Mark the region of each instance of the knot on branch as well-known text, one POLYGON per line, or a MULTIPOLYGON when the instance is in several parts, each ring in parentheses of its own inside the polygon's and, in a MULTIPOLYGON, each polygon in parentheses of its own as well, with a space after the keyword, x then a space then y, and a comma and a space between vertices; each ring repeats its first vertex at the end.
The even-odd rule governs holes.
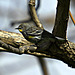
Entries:
POLYGON ((30 0, 29 3, 29 5, 34 6, 35 6, 35 1, 34 0, 30 0))
POLYGON ((21 46, 19 49, 19 53, 24 54, 24 53, 28 53, 28 51, 34 51, 38 48, 35 46, 29 45, 31 46, 21 46))

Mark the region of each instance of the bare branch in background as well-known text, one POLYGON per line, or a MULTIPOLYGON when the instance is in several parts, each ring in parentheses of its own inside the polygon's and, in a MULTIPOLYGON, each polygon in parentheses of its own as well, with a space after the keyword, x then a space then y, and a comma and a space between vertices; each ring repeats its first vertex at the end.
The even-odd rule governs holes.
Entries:
POLYGON ((69 14, 74 25, 75 25, 75 21, 71 13, 71 11, 69 11, 69 14))
POLYGON ((36 9, 36 11, 37 13, 41 5, 41 0, 37 0, 37 5, 35 9, 36 9))
MULTIPOLYGON (((46 67, 47 66, 45 60, 42 58, 38 58, 40 64, 43 74, 44 75, 48 75, 48 71, 46 67)), ((50 75, 50 74, 49 73, 49 75, 50 75)))

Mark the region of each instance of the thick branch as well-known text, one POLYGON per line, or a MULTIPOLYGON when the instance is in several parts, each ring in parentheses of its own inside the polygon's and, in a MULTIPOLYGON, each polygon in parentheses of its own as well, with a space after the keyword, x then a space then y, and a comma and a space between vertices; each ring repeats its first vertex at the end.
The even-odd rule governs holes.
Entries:
POLYGON ((24 45, 28 45, 33 44, 29 42, 25 39, 24 38, 21 34, 17 33, 4 31, 0 30, 0 40, 1 40, 5 43, 6 43, 15 47, 23 46, 24 45))
POLYGON ((69 10, 70 0, 58 0, 58 3, 56 15, 55 26, 54 24, 53 34, 58 37, 60 37, 66 39, 66 36, 67 26, 69 15, 69 10))
MULTIPOLYGON (((4 31, 1 31, 0 29, 0 39, 2 42, 3 44, 3 42, 7 45, 9 45, 6 47, 11 46, 12 48, 14 48, 12 47, 17 48, 18 51, 17 52, 19 54, 25 54, 23 53, 28 54, 40 57, 45 57, 58 59, 66 63, 70 66, 75 67, 75 44, 68 41, 67 42, 59 40, 56 40, 56 42, 54 38, 53 40, 54 40, 53 42, 52 39, 48 38, 50 37, 45 38, 41 41, 40 42, 37 47, 31 43, 27 41, 23 38, 21 34, 8 32, 4 31)), ((9 48, 4 47, 4 45, 0 45, 2 47, 6 49, 2 50, 4 49, 0 49, 0 51, 2 51, 6 52, 4 51, 8 52, 8 51, 14 53, 13 52, 13 49, 10 48, 10 51, 9 50, 9 48)), ((15 54, 16 53, 16 50, 14 49, 15 54)))
MULTIPOLYGON (((20 53, 19 49, 17 48, 11 47, 13 46, 8 45, 0 40, 0 47, 2 47, 8 50, 5 51, 15 53, 20 53)), ((3 49, 3 51, 4 51, 4 50, 3 49)))

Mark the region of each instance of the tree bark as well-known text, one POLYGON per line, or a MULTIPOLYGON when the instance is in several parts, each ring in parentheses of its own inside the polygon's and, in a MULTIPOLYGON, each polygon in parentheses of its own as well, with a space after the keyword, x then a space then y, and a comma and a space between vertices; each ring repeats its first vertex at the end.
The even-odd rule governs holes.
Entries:
POLYGON ((56 15, 55 23, 53 31, 53 34, 58 37, 60 37, 66 39, 66 35, 67 31, 66 33, 67 29, 67 25, 69 17, 69 10, 70 0, 58 0, 57 10, 56 15))

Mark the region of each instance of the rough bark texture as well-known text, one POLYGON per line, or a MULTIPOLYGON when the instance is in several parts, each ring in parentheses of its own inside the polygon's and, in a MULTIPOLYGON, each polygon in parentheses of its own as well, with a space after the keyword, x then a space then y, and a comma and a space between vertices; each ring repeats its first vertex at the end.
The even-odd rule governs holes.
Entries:
POLYGON ((55 26, 54 24, 53 34, 58 37, 60 37, 66 39, 66 36, 67 26, 69 15, 69 10, 70 0, 58 0, 58 3, 56 15, 55 26))
MULTIPOLYGON (((58 59, 66 63, 70 66, 75 67, 74 62, 75 64, 75 44, 71 42, 67 41, 56 40, 54 39, 45 38, 45 39, 41 41, 38 47, 36 47, 31 43, 24 39, 21 34, 9 32, 3 31, 0 30, 0 40, 7 44, 9 46, 11 46, 9 50, 7 48, 5 49, 1 49, 0 47, 0 51, 12 52, 13 54, 13 52, 19 54, 25 54, 23 53, 33 55, 40 57, 45 57, 58 59), (11 48, 12 46, 16 48, 17 48, 17 50, 12 48, 11 50, 11 48)), ((4 44, 0 42, 0 46, 4 48, 5 48, 5 44, 3 45, 4 44)))

